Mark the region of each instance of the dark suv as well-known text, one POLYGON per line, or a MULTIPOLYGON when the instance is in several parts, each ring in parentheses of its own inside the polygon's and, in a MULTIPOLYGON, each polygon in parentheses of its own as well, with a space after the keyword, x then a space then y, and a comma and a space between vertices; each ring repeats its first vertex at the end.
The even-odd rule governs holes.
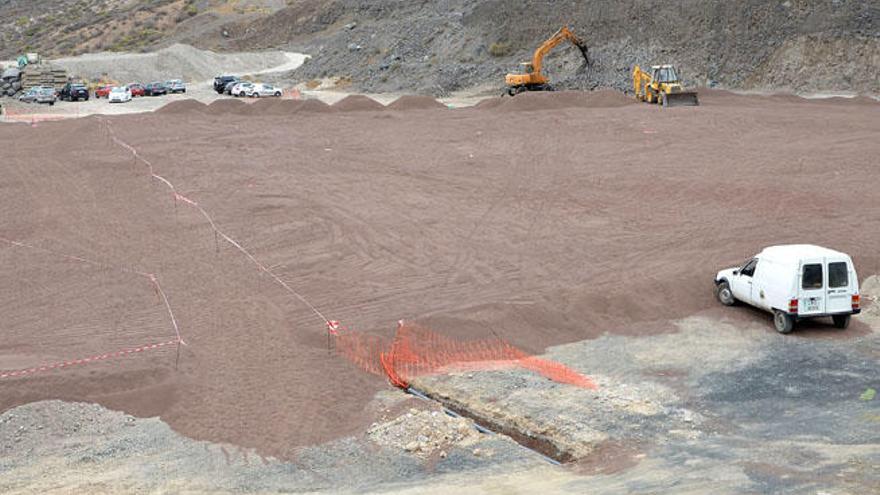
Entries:
POLYGON ((144 88, 144 96, 160 96, 168 94, 168 90, 164 83, 160 82, 154 82, 147 84, 144 88))
POLYGON ((239 78, 236 76, 219 76, 214 78, 213 87, 216 92, 220 94, 223 94, 228 85, 233 82, 238 82, 239 78))
POLYGON ((89 91, 85 84, 78 83, 67 83, 62 89, 60 93, 60 99, 68 101, 89 100, 89 91))

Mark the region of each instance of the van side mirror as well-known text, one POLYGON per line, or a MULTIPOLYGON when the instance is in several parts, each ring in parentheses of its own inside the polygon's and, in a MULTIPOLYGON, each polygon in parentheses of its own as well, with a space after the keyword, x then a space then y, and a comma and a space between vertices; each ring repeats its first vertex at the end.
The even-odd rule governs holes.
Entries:
POLYGON ((739 275, 739 271, 740 272, 737 268, 737 270, 735 270, 732 272, 734 276, 735 275, 739 275))

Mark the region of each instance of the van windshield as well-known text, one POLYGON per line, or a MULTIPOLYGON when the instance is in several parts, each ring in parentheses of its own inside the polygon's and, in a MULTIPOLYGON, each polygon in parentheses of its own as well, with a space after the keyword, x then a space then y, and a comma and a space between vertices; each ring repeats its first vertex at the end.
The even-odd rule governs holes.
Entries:
POLYGON ((807 264, 803 266, 802 285, 802 289, 821 289, 823 286, 822 264, 807 264))
POLYGON ((828 264, 829 288, 839 288, 848 286, 848 271, 846 262, 832 262, 828 264))

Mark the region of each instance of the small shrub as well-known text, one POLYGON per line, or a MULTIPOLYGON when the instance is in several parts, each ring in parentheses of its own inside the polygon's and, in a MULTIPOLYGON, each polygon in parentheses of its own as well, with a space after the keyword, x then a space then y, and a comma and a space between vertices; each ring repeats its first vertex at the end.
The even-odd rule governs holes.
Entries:
POLYGON ((495 42, 490 45, 488 50, 491 56, 496 57, 501 57, 509 55, 511 52, 511 47, 509 43, 495 42))
POLYGON ((29 23, 29 18, 26 16, 22 16, 18 18, 17 18, 15 22, 15 25, 19 27, 23 27, 29 23))
POLYGON ((196 15, 198 13, 198 9, 195 5, 189 4, 185 9, 186 14, 191 17, 196 15))

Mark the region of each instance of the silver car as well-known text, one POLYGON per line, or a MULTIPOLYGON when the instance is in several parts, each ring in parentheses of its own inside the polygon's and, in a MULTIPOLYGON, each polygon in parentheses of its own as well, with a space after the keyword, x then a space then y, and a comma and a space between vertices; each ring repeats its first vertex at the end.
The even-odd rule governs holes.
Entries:
POLYGON ((186 93, 186 85, 182 80, 176 79, 174 80, 170 80, 165 83, 167 89, 169 94, 178 93, 186 93))
POLYGON ((57 98, 56 97, 54 88, 50 87, 41 87, 37 86, 29 89, 19 97, 20 102, 31 103, 44 103, 53 106, 57 98))

